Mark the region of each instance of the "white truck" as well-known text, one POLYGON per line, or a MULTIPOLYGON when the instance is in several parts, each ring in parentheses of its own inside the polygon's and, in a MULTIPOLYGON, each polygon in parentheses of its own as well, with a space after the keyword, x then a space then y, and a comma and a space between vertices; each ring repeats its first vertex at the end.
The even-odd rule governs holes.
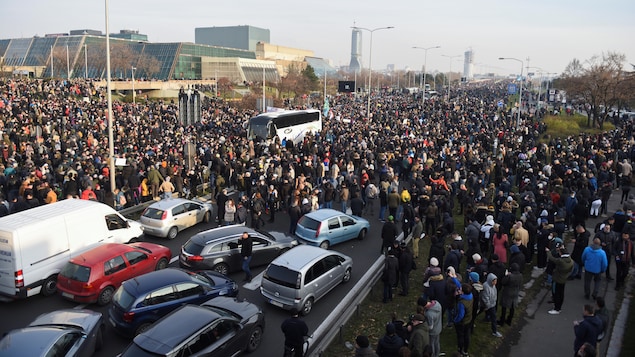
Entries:
POLYGON ((58 202, 33 208, 0 218, 0 295, 14 299, 25 298, 40 293, 46 297, 56 292, 57 275, 69 259, 102 243, 127 243, 136 239, 142 235, 141 225, 137 222, 127 220, 112 208, 102 203, 87 200, 67 199, 58 202))

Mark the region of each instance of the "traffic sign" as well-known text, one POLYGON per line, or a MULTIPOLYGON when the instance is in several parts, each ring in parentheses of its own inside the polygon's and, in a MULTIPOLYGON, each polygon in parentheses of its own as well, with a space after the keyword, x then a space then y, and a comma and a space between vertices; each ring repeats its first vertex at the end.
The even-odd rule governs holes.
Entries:
POLYGON ((517 85, 512 83, 510 83, 507 88, 508 94, 515 94, 517 90, 517 85))
POLYGON ((504 106, 504 103, 501 99, 500 101, 498 101, 497 105, 500 109, 501 108, 504 106))

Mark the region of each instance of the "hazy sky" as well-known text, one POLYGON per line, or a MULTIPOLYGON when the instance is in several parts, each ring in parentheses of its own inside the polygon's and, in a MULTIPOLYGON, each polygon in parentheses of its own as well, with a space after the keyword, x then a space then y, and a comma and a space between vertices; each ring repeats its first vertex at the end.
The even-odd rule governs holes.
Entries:
MULTIPOLYGON (((132 29, 148 35, 149 42, 194 42, 194 28, 199 27, 248 25, 269 29, 272 44, 311 50, 319 57, 330 59, 335 66, 349 65, 351 49, 351 27, 355 25, 369 29, 391 26, 395 29, 375 31, 373 35, 372 68, 378 70, 394 63, 396 69, 422 69, 425 51, 411 48, 442 46, 428 51, 427 62, 429 70, 449 71, 451 59, 443 56, 462 55, 452 60, 452 71, 463 70, 463 53, 471 48, 474 54, 475 73, 494 72, 501 74, 518 74, 521 63, 514 61, 499 61, 498 57, 513 57, 522 60, 531 67, 539 67, 546 72, 561 72, 572 59, 584 60, 611 51, 626 55, 626 68, 631 70, 629 63, 635 63, 635 0, 532 0, 395 0, 391 1, 361 0, 284 1, 280 0, 187 0, 109 0, 110 33, 115 33, 122 29, 132 29)), ((77 29, 91 29, 105 31, 105 0, 3 0, 0 9, 0 38, 39 37, 49 33, 65 33, 77 29)), ((364 68, 368 67, 370 32, 363 31, 362 59, 364 68)))

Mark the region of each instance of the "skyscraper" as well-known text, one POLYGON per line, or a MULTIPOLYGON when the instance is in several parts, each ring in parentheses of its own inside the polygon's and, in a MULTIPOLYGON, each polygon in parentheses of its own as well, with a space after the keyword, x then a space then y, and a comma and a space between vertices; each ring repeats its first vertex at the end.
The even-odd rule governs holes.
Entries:
POLYGON ((474 77, 474 54, 471 48, 465 52, 464 55, 464 63, 463 78, 465 78, 465 81, 469 81, 473 79, 474 77))
POLYGON ((361 60, 362 44, 362 34, 361 30, 357 28, 353 28, 352 31, 351 57, 349 67, 349 71, 360 72, 362 68, 361 60))

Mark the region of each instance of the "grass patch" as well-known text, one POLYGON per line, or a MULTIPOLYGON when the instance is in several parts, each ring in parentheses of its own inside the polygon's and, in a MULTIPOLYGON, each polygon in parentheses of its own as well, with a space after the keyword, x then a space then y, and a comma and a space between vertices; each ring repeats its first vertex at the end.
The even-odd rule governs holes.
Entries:
MULTIPOLYGON (((357 311, 343 328, 339 337, 335 339, 321 356, 328 357, 353 356, 354 352, 345 347, 347 341, 354 345, 355 336, 362 334, 368 336, 372 349, 376 348, 378 340, 384 335, 386 323, 390 322, 393 314, 403 321, 408 321, 409 316, 415 313, 417 300, 422 292, 423 276, 427 263, 431 239, 427 238, 419 242, 420 252, 417 261, 418 268, 410 273, 410 293, 406 297, 398 295, 400 288, 395 291, 393 301, 386 304, 382 303, 383 295, 383 283, 379 282, 372 288, 371 292, 359 307, 357 311)), ((489 323, 483 321, 485 315, 480 313, 475 322, 475 327, 471 339, 469 350, 470 356, 493 356, 522 319, 527 305, 541 289, 540 280, 530 288, 523 291, 526 295, 518 306, 511 326, 506 325, 497 329, 506 337, 502 338, 492 337, 489 323)), ((457 350, 456 334, 454 328, 444 328, 440 336, 441 346, 441 351, 448 355, 457 350)), ((456 232, 464 232, 463 216, 454 214, 456 232)), ((528 282, 531 278, 531 266, 526 266, 523 283, 528 282)), ((461 272, 465 271, 465 259, 462 260, 461 272)), ((452 239, 448 238, 445 244, 450 244, 452 239)), ((444 325, 447 321, 444 315, 444 325)))
POLYGON ((587 117, 577 113, 571 116, 563 115, 556 115, 558 116, 550 115, 545 117, 544 121, 547 126, 547 130, 544 136, 545 138, 558 137, 576 136, 581 133, 592 134, 598 134, 615 129, 613 124, 607 121, 604 122, 602 130, 596 127, 589 128, 587 124, 587 117))
MULTIPOLYGON (((626 357, 635 356, 635 338, 628 338, 628 331, 633 331, 635 328, 635 300, 631 299, 626 325, 624 328, 624 334, 622 338, 622 342, 620 354, 621 357, 626 357)), ((624 295, 625 294, 621 294, 621 299, 617 299, 615 307, 621 306, 624 295)), ((615 316, 612 318, 615 319, 615 316)))

